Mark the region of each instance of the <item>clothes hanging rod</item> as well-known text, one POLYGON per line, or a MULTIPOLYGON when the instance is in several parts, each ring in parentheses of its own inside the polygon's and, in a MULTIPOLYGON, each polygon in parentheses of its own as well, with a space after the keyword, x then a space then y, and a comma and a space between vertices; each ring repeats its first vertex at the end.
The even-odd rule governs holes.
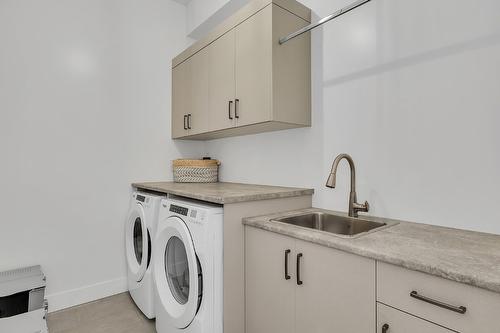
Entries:
POLYGON ((285 37, 280 38, 279 44, 283 44, 288 41, 313 29, 350 11, 365 4, 366 3, 372 0, 358 0, 328 16, 327 16, 315 23, 311 23, 310 25, 306 26, 299 30, 285 37))

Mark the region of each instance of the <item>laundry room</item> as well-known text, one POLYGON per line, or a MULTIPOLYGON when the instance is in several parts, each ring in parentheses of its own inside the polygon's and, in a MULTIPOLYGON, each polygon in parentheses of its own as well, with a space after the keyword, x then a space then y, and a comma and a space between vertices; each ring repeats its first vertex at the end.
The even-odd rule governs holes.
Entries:
POLYGON ((318 333, 337 332, 360 333, 499 333, 500 323, 500 211, 495 209, 500 198, 500 130, 500 2, 489 0, 47 0, 0 0, 0 88, 1 206, 3 213, 0 236, 0 333, 318 333))

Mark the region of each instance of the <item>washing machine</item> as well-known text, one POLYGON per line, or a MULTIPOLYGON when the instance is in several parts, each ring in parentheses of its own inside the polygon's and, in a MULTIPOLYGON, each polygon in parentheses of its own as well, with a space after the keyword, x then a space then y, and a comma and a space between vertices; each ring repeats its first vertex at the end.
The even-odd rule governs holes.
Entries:
POLYGON ((155 240, 153 266, 155 286, 156 329, 158 333, 223 333, 223 210, 222 206, 193 200, 169 198, 161 201, 157 234, 155 240))
POLYGON ((128 282, 128 289, 133 300, 146 317, 151 319, 155 317, 154 304, 154 286, 152 268, 153 246, 153 239, 156 233, 160 203, 164 196, 157 195, 139 192, 134 192, 131 199, 129 212, 125 228, 126 258, 128 270, 127 278, 128 282))

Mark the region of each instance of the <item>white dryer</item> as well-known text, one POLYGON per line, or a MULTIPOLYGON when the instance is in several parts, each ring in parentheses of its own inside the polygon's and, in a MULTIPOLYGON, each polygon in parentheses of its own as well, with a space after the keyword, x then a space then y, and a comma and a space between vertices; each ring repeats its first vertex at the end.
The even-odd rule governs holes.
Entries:
POLYGON ((155 282, 156 329, 158 333, 223 333, 223 210, 222 206, 185 199, 167 199, 161 201, 157 234, 154 247, 155 255, 153 263, 155 282))
POLYGON ((128 280, 128 288, 131 296, 144 315, 150 319, 155 317, 154 304, 154 286, 152 268, 153 245, 152 241, 156 233, 160 203, 162 196, 139 192, 134 192, 131 199, 129 212, 125 227, 126 258, 128 270, 127 278, 128 280))

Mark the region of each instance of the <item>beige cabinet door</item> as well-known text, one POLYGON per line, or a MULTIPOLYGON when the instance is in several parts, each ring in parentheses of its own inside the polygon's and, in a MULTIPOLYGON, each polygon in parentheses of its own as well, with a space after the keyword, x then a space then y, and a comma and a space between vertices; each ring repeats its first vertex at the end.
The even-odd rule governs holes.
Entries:
POLYGON ((304 241, 296 240, 296 246, 297 256, 302 256, 297 267, 300 280, 296 289, 296 332, 325 333, 337 332, 342 333, 373 333, 376 322, 375 277, 375 261, 370 259, 340 251, 304 241))
POLYGON ((270 121, 272 117, 271 113, 272 99, 272 6, 267 6, 235 28, 235 69, 236 85, 235 110, 237 121, 237 125, 241 126, 263 122, 270 121))
POLYGON ((190 75, 189 79, 190 95, 190 107, 187 111, 188 118, 187 121, 188 133, 191 135, 207 132, 208 130, 208 89, 209 85, 208 78, 208 50, 204 48, 189 59, 190 75))
MULTIPOLYGON (((246 286, 245 290, 246 306, 246 333, 295 333, 294 325, 295 311, 295 282, 293 274, 293 256, 295 240, 291 238, 274 233, 250 227, 245 227, 245 262, 246 286), (288 270, 289 278, 285 278, 285 261, 288 257, 288 270)), ((306 330, 296 332, 310 332, 306 330)))
POLYGON ((235 85, 235 34, 233 29, 225 34, 208 46, 208 61, 209 99, 208 107, 209 118, 208 125, 210 131, 220 130, 235 126, 234 107, 235 85))
POLYGON ((190 84, 190 62, 188 60, 175 67, 172 71, 172 107, 171 128, 172 138, 179 138, 188 135, 187 124, 187 115, 190 109, 190 98, 191 100, 190 91, 191 91, 190 84))
POLYGON ((377 333, 451 333, 455 332, 419 318, 379 303, 377 306, 378 315, 377 313, 377 333))

